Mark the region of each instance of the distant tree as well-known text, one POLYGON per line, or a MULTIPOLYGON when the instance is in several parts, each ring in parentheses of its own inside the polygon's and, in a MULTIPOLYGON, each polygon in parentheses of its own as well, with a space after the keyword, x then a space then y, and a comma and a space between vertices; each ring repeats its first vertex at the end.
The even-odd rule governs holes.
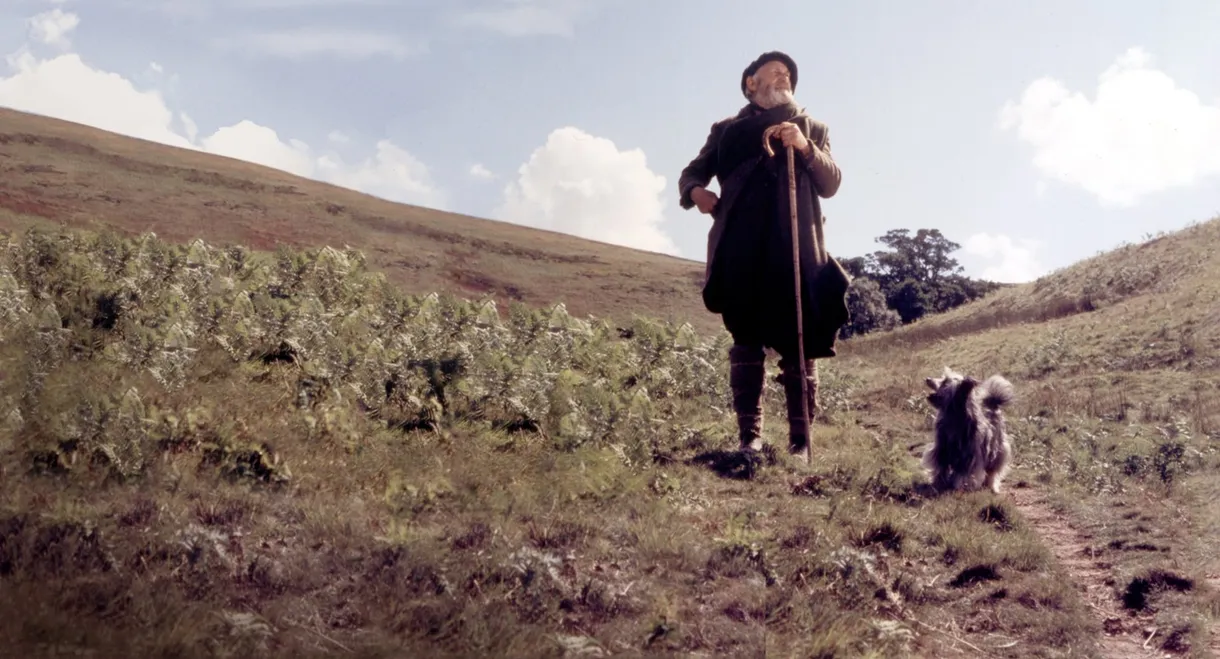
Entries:
POLYGON ((987 294, 999 287, 996 283, 970 279, 962 274, 962 267, 951 254, 962 247, 946 237, 937 229, 920 229, 912 235, 909 229, 894 229, 875 239, 889 250, 879 250, 865 256, 847 259, 841 262, 845 269, 855 277, 867 277, 876 282, 889 308, 896 312, 903 323, 909 323, 927 314, 943 312, 987 294))
POLYGON ((854 278, 866 277, 869 276, 868 269, 868 262, 866 258, 858 256, 845 259, 840 261, 840 265, 854 278))
POLYGON ((899 316, 903 323, 910 323, 928 313, 936 311, 934 292, 929 284, 908 277, 891 288, 887 295, 887 301, 889 305, 899 316))
POLYGON ((992 281, 960 277, 960 285, 966 296, 967 301, 980 298, 1002 288, 1012 285, 992 281))
POLYGON ((840 329, 840 338, 844 339, 873 332, 894 329, 902 323, 898 314, 887 306, 886 298, 876 281, 866 276, 856 276, 849 287, 847 294, 847 304, 849 312, 849 321, 840 329))
POLYGON ((887 246, 891 251, 878 251, 868 256, 873 274, 884 288, 897 288, 900 283, 909 279, 937 286, 943 279, 961 272, 961 266, 951 255, 960 245, 944 237, 938 229, 919 229, 913 237, 908 229, 893 229, 875 240, 887 246))
POLYGON ((971 279, 960 275, 954 275, 942 280, 937 289, 934 307, 938 312, 948 310, 984 296, 1001 287, 999 283, 982 280, 971 279))

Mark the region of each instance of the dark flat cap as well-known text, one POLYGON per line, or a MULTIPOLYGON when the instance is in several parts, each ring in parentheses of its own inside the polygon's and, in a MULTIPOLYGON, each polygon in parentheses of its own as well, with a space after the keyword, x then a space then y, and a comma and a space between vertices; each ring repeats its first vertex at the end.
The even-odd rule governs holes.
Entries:
POLYGON ((795 92, 798 76, 797 66, 794 60, 788 55, 779 51, 770 51, 760 55, 757 59, 750 63, 742 73, 741 82, 741 90, 744 95, 748 96, 746 81, 747 78, 753 75, 765 64, 770 61, 779 61, 785 64, 789 71, 793 91, 795 92))

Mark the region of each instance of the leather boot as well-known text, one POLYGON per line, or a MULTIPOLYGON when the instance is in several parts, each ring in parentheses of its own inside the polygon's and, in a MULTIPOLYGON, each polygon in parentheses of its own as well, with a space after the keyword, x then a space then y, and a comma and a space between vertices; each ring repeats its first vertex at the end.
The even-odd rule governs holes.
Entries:
POLYGON ((730 348, 730 385, 733 407, 738 422, 740 446, 742 450, 760 450, 762 446, 763 412, 762 398, 765 381, 765 354, 762 348, 757 346, 735 345, 730 348))
MULTIPOLYGON (((802 416, 800 382, 800 375, 796 360, 781 359, 779 364, 781 371, 776 379, 783 384, 789 425, 789 453, 800 455, 804 459, 808 459, 809 428, 802 416)), ((818 413, 818 380, 816 360, 806 360, 806 399, 808 408, 808 420, 811 425, 818 413)))

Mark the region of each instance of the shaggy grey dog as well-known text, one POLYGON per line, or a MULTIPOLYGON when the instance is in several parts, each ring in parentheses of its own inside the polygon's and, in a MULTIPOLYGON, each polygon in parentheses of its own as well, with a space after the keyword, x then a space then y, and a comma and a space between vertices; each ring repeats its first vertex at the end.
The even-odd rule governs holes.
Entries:
POLYGON ((941 377, 926 378, 925 382, 933 391, 926 399, 938 412, 935 424, 935 441, 924 454, 922 464, 932 472, 933 486, 938 490, 974 491, 985 487, 998 494, 1001 481, 1009 469, 1012 452, 1008 439, 1001 407, 1013 399, 1013 386, 1001 375, 993 375, 982 382, 970 377, 961 375, 946 367, 941 377))

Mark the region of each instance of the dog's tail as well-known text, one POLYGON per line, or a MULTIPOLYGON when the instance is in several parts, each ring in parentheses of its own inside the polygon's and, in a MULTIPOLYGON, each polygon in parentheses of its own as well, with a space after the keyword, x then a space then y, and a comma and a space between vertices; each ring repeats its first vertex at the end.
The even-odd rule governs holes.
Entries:
POLYGON ((1012 401, 1014 397, 1014 391, 1011 383, 1001 376, 997 374, 989 377, 979 386, 984 407, 994 410, 1012 401))

